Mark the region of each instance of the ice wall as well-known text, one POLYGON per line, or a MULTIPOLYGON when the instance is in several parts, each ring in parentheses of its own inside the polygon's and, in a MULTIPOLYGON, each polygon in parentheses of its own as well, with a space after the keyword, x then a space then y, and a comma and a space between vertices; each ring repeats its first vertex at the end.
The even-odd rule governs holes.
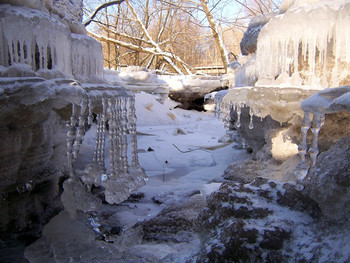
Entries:
POLYGON ((48 14, 52 14, 56 15, 65 21, 70 27, 74 25, 76 26, 81 22, 83 14, 83 5, 82 0, 2 0, 1 3, 4 4, 9 4, 15 6, 25 6, 32 9, 38 10, 44 12, 48 14))
POLYGON ((32 75, 52 78, 65 76, 71 78, 73 77, 82 81, 92 81, 103 77, 103 62, 101 45, 94 39, 86 35, 72 33, 67 25, 59 18, 48 14, 44 12, 24 7, 16 7, 9 5, 0 5, 0 15, 2 19, 0 21, 0 65, 7 68, 9 67, 16 68, 12 73, 2 73, 3 76, 23 76, 23 65, 27 65, 32 75), (53 72, 49 75, 47 71, 53 72))
POLYGON ((296 86, 331 87, 345 85, 350 82, 350 75, 348 71, 350 64, 350 49, 348 48, 350 41, 350 27, 348 26, 350 22, 350 5, 349 1, 343 0, 325 1, 327 0, 320 0, 316 1, 295 1, 286 6, 290 6, 285 13, 272 18, 262 29, 259 35, 257 50, 257 63, 259 75, 258 86, 296 86))

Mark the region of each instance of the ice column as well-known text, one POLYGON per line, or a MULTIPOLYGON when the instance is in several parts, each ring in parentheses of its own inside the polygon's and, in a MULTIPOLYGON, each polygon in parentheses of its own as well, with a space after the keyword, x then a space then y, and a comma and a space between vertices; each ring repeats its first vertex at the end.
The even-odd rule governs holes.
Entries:
POLYGON ((126 97, 122 97, 121 100, 121 110, 122 114, 121 119, 121 134, 122 154, 122 164, 121 162, 123 172, 126 173, 128 172, 128 168, 127 151, 127 130, 128 132, 127 125, 127 99, 126 97))
POLYGON ((236 109, 237 117, 236 126, 238 129, 241 125, 240 119, 241 117, 241 108, 237 103, 236 105, 236 109))
POLYGON ((93 161, 97 164, 103 168, 104 168, 104 154, 105 134, 105 114, 98 114, 97 117, 97 131, 95 149, 93 161))
POLYGON ((253 129, 254 128, 253 121, 254 112, 252 106, 250 106, 249 112, 250 118, 249 129, 253 129))
POLYGON ((305 157, 307 150, 307 133, 310 127, 310 112, 305 112, 302 123, 301 130, 301 135, 300 144, 298 148, 300 157, 302 162, 305 162, 305 157))
POLYGON ((83 100, 80 105, 80 113, 78 119, 78 127, 76 131, 76 135, 73 147, 73 158, 76 159, 78 154, 81 143, 82 143, 83 137, 85 133, 85 127, 84 129, 85 123, 85 118, 86 118, 85 114, 87 106, 87 101, 85 100, 83 100))
POLYGON ((310 146, 309 152, 311 160, 311 165, 312 167, 316 165, 317 156, 319 152, 318 147, 318 137, 320 129, 324 123, 324 115, 320 113, 313 113, 313 118, 311 130, 313 135, 311 147, 310 146))
POLYGON ((73 173, 73 169, 72 165, 73 161, 73 144, 75 139, 76 133, 76 124, 77 120, 75 114, 76 116, 76 105, 72 104, 72 114, 70 118, 70 122, 69 120, 66 125, 68 127, 67 138, 67 150, 68 168, 71 175, 73 173))
POLYGON ((109 125, 109 141, 110 161, 110 173, 112 176, 116 174, 118 172, 115 154, 116 154, 117 150, 116 139, 117 134, 116 129, 117 122, 116 119, 115 100, 113 99, 109 99, 108 102, 109 116, 110 114, 109 125))
POLYGON ((135 168, 139 167, 139 163, 137 151, 137 146, 136 127, 136 120, 135 105, 135 101, 134 97, 130 97, 129 102, 129 132, 131 136, 131 148, 132 154, 131 165, 134 169, 135 168))

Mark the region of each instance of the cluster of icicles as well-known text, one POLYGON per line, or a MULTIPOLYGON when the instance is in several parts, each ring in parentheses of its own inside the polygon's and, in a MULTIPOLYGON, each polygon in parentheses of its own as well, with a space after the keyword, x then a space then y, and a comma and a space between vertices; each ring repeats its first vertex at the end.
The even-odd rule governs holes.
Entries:
POLYGON ((0 65, 6 67, 21 64, 26 65, 34 71, 43 70, 56 70, 69 77, 74 76, 77 80, 86 79, 103 76, 103 59, 100 44, 94 39, 86 35, 71 34, 69 28, 63 23, 58 20, 43 13, 25 8, 0 5, 0 13, 4 16, 0 22, 0 65))
POLYGON ((94 109, 100 109, 96 117, 97 124, 96 141, 93 159, 93 164, 99 168, 96 176, 99 180, 100 184, 105 187, 105 194, 107 202, 112 203, 119 203, 125 200, 133 190, 135 190, 144 184, 146 178, 142 168, 139 164, 137 152, 136 124, 135 105, 134 96, 126 97, 104 98, 96 105, 96 101, 90 100, 82 100, 79 106, 72 104, 72 114, 67 124, 68 128, 67 137, 67 147, 68 165, 71 174, 74 174, 73 162, 77 159, 80 147, 82 143, 87 125, 92 125, 94 118, 94 109), (110 169, 107 175, 105 165, 106 136, 109 135, 109 151, 110 169), (128 161, 128 136, 130 137, 131 147, 131 162, 128 161))
MULTIPOLYGON (((223 121, 226 129, 229 129, 233 128, 232 125, 232 114, 234 111, 237 115, 237 119, 235 123, 235 127, 237 128, 241 127, 241 116, 242 108, 246 107, 248 106, 244 103, 234 103, 232 102, 228 103, 224 103, 219 100, 215 100, 215 106, 214 110, 215 116, 223 121)), ((254 123, 253 119, 254 115, 258 117, 259 117, 261 121, 263 117, 262 118, 260 107, 259 107, 254 112, 254 108, 248 105, 249 109, 250 120, 249 123, 249 129, 253 129, 254 127, 254 123)))
MULTIPOLYGON (((298 148, 301 162, 305 163, 307 153, 309 153, 311 162, 311 167, 315 166, 317 160, 317 156, 319 152, 318 145, 318 140, 320 129, 324 125, 325 121, 325 114, 314 112, 312 120, 311 122, 311 112, 305 112, 304 115, 301 127, 301 136, 300 143, 298 148), (307 149, 307 134, 310 128, 312 133, 312 142, 308 151, 307 149)), ((234 128, 232 125, 232 114, 234 111, 237 115, 237 118, 235 122, 235 127, 240 129, 241 125, 241 111, 243 107, 247 107, 246 103, 224 103, 220 100, 215 100, 215 109, 214 107, 215 116, 223 121, 226 129, 230 129, 234 128)), ((262 122, 262 118, 260 107, 254 112, 253 106, 248 106, 249 108, 250 121, 249 122, 249 129, 254 129, 254 113, 262 122)), ((307 173, 307 170, 303 172, 307 173)))
POLYGON ((259 36, 259 40, 257 44, 257 59, 260 84, 275 85, 279 83, 276 82, 286 83, 290 81, 295 85, 304 85, 334 87, 339 86, 342 80, 346 78, 350 61, 350 51, 347 47, 350 40, 349 16, 350 4, 348 1, 325 1, 322 5, 317 3, 322 1, 312 1, 316 3, 302 5, 294 10, 290 10, 283 15, 277 16, 271 19, 263 28, 259 36), (304 81, 300 78, 306 78, 304 81))
POLYGON ((315 112, 313 113, 312 126, 311 123, 311 113, 309 112, 305 112, 302 123, 301 128, 301 136, 300 143, 298 148, 300 157, 302 162, 306 162, 306 156, 307 152, 309 153, 311 161, 311 166, 315 166, 317 160, 317 156, 319 152, 318 147, 318 140, 319 132, 322 126, 324 125, 325 121, 325 115, 321 113, 315 112), (312 142, 310 147, 308 151, 307 150, 307 134, 310 128, 311 126, 312 136, 312 142))

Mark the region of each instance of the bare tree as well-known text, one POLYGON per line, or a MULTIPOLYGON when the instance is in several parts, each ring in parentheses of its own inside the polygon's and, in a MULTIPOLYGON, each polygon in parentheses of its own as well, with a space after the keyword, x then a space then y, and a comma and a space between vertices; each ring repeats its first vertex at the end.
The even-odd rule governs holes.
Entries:
MULTIPOLYGON (((118 67, 121 61, 128 65, 139 65, 158 70, 166 69, 179 74, 190 74, 195 72, 194 67, 199 64, 206 65, 210 64, 221 65, 226 69, 229 59, 229 53, 233 51, 231 35, 235 37, 237 43, 234 47, 236 51, 242 34, 247 24, 247 20, 253 16, 266 13, 275 10, 280 0, 156 0, 122 0, 105 3, 101 0, 98 5, 85 5, 88 18, 85 22, 88 26, 88 32, 103 43, 106 65, 110 67, 118 67), (236 14, 229 18, 225 14, 225 6, 235 4, 236 14), (95 22, 93 28, 91 22, 95 22)), ((94 0, 84 0, 88 3, 94 0)))

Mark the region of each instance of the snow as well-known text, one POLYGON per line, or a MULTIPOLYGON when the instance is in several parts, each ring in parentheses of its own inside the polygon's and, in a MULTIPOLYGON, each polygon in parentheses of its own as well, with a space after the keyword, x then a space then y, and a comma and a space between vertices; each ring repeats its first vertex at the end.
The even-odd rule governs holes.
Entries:
POLYGON ((221 83, 220 78, 208 76, 196 76, 192 75, 186 76, 168 76, 162 75, 164 76, 159 76, 160 79, 168 83, 169 87, 169 89, 176 91, 193 88, 204 88, 211 89, 211 90, 216 88, 221 87, 221 83))
POLYGON ((249 158, 249 154, 244 150, 236 150, 232 144, 218 142, 221 136, 225 135, 225 129, 223 123, 215 118, 213 113, 207 113, 174 109, 174 102, 168 100, 163 104, 159 103, 152 94, 138 93, 135 98, 137 121, 137 134, 139 158, 140 165, 144 168, 149 180, 138 192, 145 193, 144 201, 137 204, 137 208, 124 206, 118 213, 118 220, 131 227, 135 222, 155 216, 163 206, 174 204, 179 204, 194 191, 203 191, 203 197, 217 188, 219 184, 206 184, 216 178, 220 177, 231 162, 249 158), (160 207, 151 201, 152 196, 162 199, 163 203, 160 207), (170 117, 169 113, 176 117, 170 117))

